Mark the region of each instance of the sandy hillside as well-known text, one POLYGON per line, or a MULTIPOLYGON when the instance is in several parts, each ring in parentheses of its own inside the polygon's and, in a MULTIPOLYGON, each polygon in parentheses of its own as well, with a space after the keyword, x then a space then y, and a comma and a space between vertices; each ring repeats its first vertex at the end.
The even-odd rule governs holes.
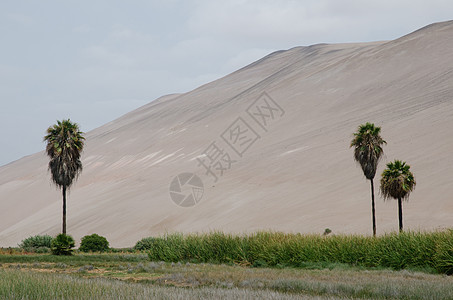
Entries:
MULTIPOLYGON (((132 246, 142 237, 177 231, 185 232, 219 230, 243 233, 263 229, 321 234, 328 227, 335 233, 358 233, 371 234, 370 186, 353 160, 349 143, 358 125, 369 120, 382 127, 382 136, 389 143, 384 149, 386 156, 379 166, 378 176, 387 162, 396 158, 408 161, 417 179, 417 187, 404 207, 404 228, 415 230, 453 227, 453 72, 453 21, 428 26, 394 41, 359 44, 322 44, 276 52, 223 78, 202 86, 186 94, 165 96, 87 134, 87 142, 83 157, 84 171, 70 193, 68 203, 68 231, 78 240, 86 234, 96 233, 106 236, 114 247, 132 246), (182 173, 195 173, 204 184, 204 193, 194 207, 180 207, 171 200, 169 189, 173 178, 182 173), (199 159, 209 167, 209 156, 216 159, 209 172, 200 163, 199 159)), ((61 225, 61 194, 50 182, 45 154, 40 152, 0 168, 0 246, 14 246, 29 235, 59 233, 61 225)), ((397 229, 397 201, 385 201, 377 194, 377 227, 379 235, 397 229)), ((194 180, 182 186, 181 195, 191 194, 190 184, 198 185, 194 180)), ((194 189, 198 197, 202 191, 194 189)))

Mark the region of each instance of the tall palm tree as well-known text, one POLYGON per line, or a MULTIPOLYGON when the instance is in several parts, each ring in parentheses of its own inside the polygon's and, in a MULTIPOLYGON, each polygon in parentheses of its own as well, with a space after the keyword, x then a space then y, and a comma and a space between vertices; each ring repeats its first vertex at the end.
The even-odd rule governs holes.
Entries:
POLYGON ((387 164, 387 168, 384 170, 382 174, 380 190, 385 199, 393 198, 398 200, 399 222, 399 227, 400 233, 403 229, 402 210, 402 199, 408 199, 410 193, 414 190, 416 183, 414 176, 410 170, 410 166, 400 160, 396 160, 387 164))
POLYGON ((73 123, 68 119, 66 120, 59 121, 47 129, 47 134, 43 140, 47 142, 46 151, 50 159, 48 167, 52 175, 52 180, 58 187, 62 189, 63 199, 63 220, 62 233, 66 235, 66 193, 69 189, 82 170, 82 164, 80 158, 83 148, 85 139, 83 135, 84 133, 80 131, 77 123, 73 123))
POLYGON ((373 237, 376 233, 375 202, 373 178, 374 179, 378 163, 383 153, 382 146, 387 143, 385 142, 380 135, 381 128, 374 125, 374 124, 368 122, 359 126, 357 131, 354 135, 354 138, 351 142, 350 147, 354 147, 354 158, 360 165, 366 178, 370 180, 371 186, 372 210, 372 215, 373 237))

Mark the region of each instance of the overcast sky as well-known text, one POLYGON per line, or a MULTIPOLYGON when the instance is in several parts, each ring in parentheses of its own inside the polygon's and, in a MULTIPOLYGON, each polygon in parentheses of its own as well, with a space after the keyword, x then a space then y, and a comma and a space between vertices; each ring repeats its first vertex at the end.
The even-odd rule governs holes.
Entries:
POLYGON ((0 0, 0 166, 43 149, 45 145, 42 141, 46 128, 57 120, 68 118, 79 123, 83 131, 89 131, 165 94, 190 91, 198 86, 223 76, 258 59, 273 51, 318 43, 359 42, 394 39, 431 23, 453 19, 453 1, 449 0, 274 0, 213 0, 119 1, 109 0, 45 1, 0 0))

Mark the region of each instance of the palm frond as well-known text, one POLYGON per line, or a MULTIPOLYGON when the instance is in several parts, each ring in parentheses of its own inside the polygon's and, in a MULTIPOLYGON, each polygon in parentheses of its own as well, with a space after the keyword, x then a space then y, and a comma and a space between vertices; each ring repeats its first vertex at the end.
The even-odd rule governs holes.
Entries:
POLYGON ((410 166, 405 162, 398 160, 393 161, 395 162, 391 162, 386 165, 387 167, 383 172, 381 178, 381 185, 380 189, 384 199, 388 199, 392 198, 397 199, 399 198, 407 200, 411 192, 415 189, 416 183, 414 176, 410 170, 410 166))
POLYGON ((368 122, 365 124, 360 125, 351 142, 350 147, 354 147, 354 158, 356 162, 360 165, 364 174, 367 179, 373 179, 375 175, 378 163, 382 157, 383 151, 382 146, 387 143, 380 135, 381 128, 374 125, 374 124, 368 122))
POLYGON ((44 139, 47 143, 46 148, 46 152, 50 159, 49 164, 49 169, 52 175, 52 180, 56 185, 60 187, 64 186, 69 188, 82 170, 82 164, 80 160, 84 145, 84 133, 80 131, 77 123, 73 123, 69 119, 65 120, 59 121, 47 129, 44 139))

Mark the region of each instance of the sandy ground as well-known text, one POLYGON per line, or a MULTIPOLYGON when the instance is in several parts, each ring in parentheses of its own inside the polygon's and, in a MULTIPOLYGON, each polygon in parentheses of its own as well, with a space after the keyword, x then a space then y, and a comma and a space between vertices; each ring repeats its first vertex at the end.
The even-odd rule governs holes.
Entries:
MULTIPOLYGON (((96 233, 106 236, 114 247, 132 246, 143 237, 176 231, 195 232, 218 230, 241 233, 268 229, 293 232, 321 233, 328 227, 335 233, 354 233, 371 234, 371 212, 370 185, 355 162, 349 144, 358 125, 368 121, 382 127, 382 136, 388 143, 375 180, 378 189, 380 175, 387 162, 396 158, 407 161, 416 177, 417 185, 408 202, 404 203, 404 225, 407 230, 431 230, 453 226, 453 133, 453 21, 429 26, 394 41, 359 44, 314 45, 276 52, 223 78, 202 86, 186 94, 168 95, 88 133, 86 146, 82 159, 84 167, 82 175, 70 191, 68 203, 68 231, 78 240, 86 234, 96 233), (190 183, 184 185, 180 193, 187 196, 193 191, 198 204, 188 207, 179 206, 172 201, 169 191, 172 180, 180 173, 192 173, 198 176, 204 187, 203 194, 190 183)), ((61 192, 51 185, 45 155, 43 151, 0 168, 0 246, 14 246, 27 236, 46 233, 53 235, 61 230, 61 192)), ((377 234, 397 230, 397 201, 384 201, 377 191, 377 234)), ((188 206, 191 200, 177 198, 188 206)))

